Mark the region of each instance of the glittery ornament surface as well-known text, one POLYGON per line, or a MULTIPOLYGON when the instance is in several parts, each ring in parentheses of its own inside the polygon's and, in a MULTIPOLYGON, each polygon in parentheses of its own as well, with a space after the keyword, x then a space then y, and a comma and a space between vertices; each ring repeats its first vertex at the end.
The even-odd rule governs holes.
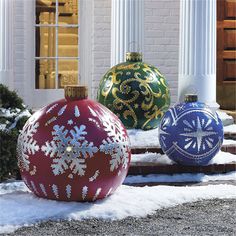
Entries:
POLYGON ((209 163, 209 162, 220 149, 223 141, 223 126, 221 121, 216 112, 214 112, 203 103, 199 102, 189 102, 187 103, 181 103, 174 106, 167 111, 162 119, 160 126, 159 138, 160 144, 163 150, 168 156, 171 159, 183 165, 204 165, 209 163))
POLYGON ((133 128, 147 130, 155 128, 158 126, 162 117, 169 107, 170 103, 170 94, 168 85, 164 77, 156 67, 142 62, 138 57, 133 60, 127 56, 126 62, 117 65, 108 70, 100 82, 98 93, 98 101, 107 107, 117 115, 122 121, 126 128, 133 128))
POLYGON ((28 187, 37 195, 41 197, 52 199, 68 201, 92 201, 103 198, 114 192, 118 186, 122 183, 127 173, 130 160, 130 153, 129 140, 125 128, 118 118, 105 107, 98 103, 87 99, 71 100, 62 99, 47 106, 36 112, 26 123, 19 137, 17 149, 18 157, 18 163, 22 177, 28 187))

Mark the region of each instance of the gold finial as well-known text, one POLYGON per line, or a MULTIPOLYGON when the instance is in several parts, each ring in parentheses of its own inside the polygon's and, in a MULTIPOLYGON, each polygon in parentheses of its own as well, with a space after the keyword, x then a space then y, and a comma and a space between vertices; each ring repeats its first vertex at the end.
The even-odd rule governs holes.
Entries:
POLYGON ((195 94, 186 94, 185 97, 185 102, 188 102, 186 103, 191 102, 197 102, 198 100, 198 96, 195 94))
POLYGON ((65 98, 71 100, 75 100, 86 99, 88 96, 88 90, 87 86, 75 85, 71 86, 66 86, 64 90, 65 92, 65 98))
POLYGON ((142 54, 138 52, 127 52, 126 55, 126 61, 130 61, 135 62, 142 61, 142 54))

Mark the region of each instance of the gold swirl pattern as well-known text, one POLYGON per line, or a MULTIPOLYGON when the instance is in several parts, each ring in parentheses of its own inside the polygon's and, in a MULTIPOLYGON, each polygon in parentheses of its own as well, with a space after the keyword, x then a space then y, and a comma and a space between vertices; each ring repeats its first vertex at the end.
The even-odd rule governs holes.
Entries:
POLYGON ((165 79, 158 69, 145 63, 139 62, 133 63, 122 63, 114 67, 107 72, 100 84, 100 89, 98 93, 98 101, 106 106, 116 114, 117 114, 123 123, 128 128, 136 128, 149 129, 156 128, 160 120, 164 113, 168 108, 170 103, 170 96, 169 89, 165 80, 165 79))

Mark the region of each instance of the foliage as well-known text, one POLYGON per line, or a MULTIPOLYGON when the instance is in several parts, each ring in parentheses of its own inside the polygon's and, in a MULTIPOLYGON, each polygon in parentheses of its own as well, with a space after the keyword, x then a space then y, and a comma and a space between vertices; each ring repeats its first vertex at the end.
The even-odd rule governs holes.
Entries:
POLYGON ((9 109, 9 108, 13 109, 14 108, 24 109, 23 100, 19 97, 15 91, 10 91, 5 85, 1 84, 0 85, 0 107, 3 108, 9 109))
POLYGON ((11 91, 4 85, 0 84, 0 182, 10 177, 16 177, 19 173, 17 165, 16 149, 18 136, 24 125, 27 120, 31 114, 25 107, 23 100, 19 97, 15 91, 11 91))

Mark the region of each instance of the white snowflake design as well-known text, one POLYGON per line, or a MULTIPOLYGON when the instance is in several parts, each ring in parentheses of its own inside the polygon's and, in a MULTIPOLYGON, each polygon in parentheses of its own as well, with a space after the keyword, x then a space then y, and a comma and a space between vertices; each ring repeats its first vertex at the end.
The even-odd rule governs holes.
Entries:
POLYGON ((93 145, 93 142, 88 143, 84 136, 87 135, 86 128, 86 126, 82 125, 78 126, 74 126, 72 130, 68 130, 63 126, 55 125, 53 128, 54 131, 52 132, 53 138, 52 142, 47 141, 41 148, 45 155, 53 158, 53 164, 51 165, 54 175, 58 175, 62 174, 66 172, 66 170, 70 169, 74 175, 84 176, 86 167, 85 159, 94 155, 98 151, 97 147, 93 145))
POLYGON ((38 145, 36 140, 33 137, 33 136, 37 131, 38 126, 39 128, 39 123, 37 122, 38 123, 33 123, 29 125, 24 126, 24 127, 19 136, 18 139, 17 147, 18 163, 19 168, 22 170, 30 171, 29 164, 30 166, 29 155, 33 154, 34 155, 39 149, 39 145, 38 145))
POLYGON ((48 107, 48 111, 47 109, 46 114, 50 113, 54 108, 58 106, 58 103, 55 104, 51 106, 50 107, 49 109, 48 107))
POLYGON ((184 149, 189 149, 190 147, 196 149, 197 149, 198 152, 207 148, 205 147, 211 148, 209 149, 213 148, 214 139, 210 136, 217 134, 213 131, 213 127, 211 126, 212 120, 205 121, 204 119, 200 119, 198 116, 195 121, 194 119, 190 122, 186 120, 183 121, 183 122, 185 126, 184 131, 185 132, 180 134, 180 135, 185 137, 185 141, 186 143, 184 147, 184 149))
POLYGON ((85 185, 82 189, 82 198, 84 201, 86 197, 88 192, 88 187, 86 186, 85 185))
POLYGON ((96 192, 92 200, 93 201, 95 201, 98 197, 101 192, 102 189, 100 188, 99 187, 96 191, 96 192))
POLYGON ((104 152, 106 154, 110 154, 112 158, 110 161, 110 171, 113 171, 118 168, 121 163, 122 167, 126 169, 128 164, 129 158, 129 151, 128 153, 129 142, 127 138, 124 134, 124 131, 122 127, 121 127, 110 119, 105 119, 101 121, 103 122, 104 130, 108 133, 108 137, 106 139, 102 140, 102 144, 100 146, 100 151, 104 152))

